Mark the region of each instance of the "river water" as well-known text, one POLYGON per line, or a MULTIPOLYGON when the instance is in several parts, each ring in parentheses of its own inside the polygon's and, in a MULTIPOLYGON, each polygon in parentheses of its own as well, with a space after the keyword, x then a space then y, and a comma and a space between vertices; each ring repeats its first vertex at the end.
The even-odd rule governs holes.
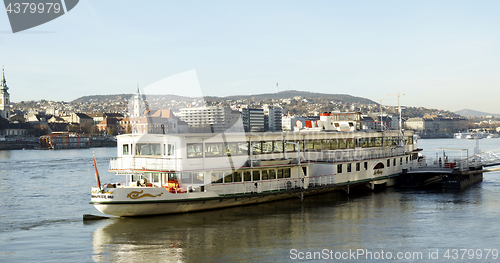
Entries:
MULTIPOLYGON (((186 214, 137 218, 121 218, 83 223, 82 214, 101 214, 89 204, 91 186, 96 185, 92 162, 92 150, 96 154, 102 182, 120 181, 107 172, 109 158, 116 156, 116 148, 93 148, 95 149, 46 151, 35 150, 0 151, 0 262, 237 262, 285 262, 312 259, 327 261, 377 262, 389 258, 404 262, 480 261, 491 262, 500 261, 500 172, 485 173, 483 181, 460 191, 446 191, 439 189, 406 189, 390 188, 377 192, 366 192, 353 194, 337 193, 306 197, 301 203, 300 198, 258 205, 186 214)), ((417 143, 427 156, 435 156, 436 148, 467 148, 472 154, 474 141, 451 139, 422 140, 417 143)), ((500 139, 482 139, 479 146, 483 151, 500 149, 500 139)))

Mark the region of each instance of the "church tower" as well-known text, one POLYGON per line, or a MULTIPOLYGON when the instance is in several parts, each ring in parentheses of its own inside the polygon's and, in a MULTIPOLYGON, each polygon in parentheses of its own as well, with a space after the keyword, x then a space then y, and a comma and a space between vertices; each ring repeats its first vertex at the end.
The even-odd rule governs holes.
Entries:
POLYGON ((8 87, 6 83, 6 77, 5 79, 4 69, 2 69, 2 76, 0 84, 0 117, 10 120, 10 96, 8 92, 8 87))
POLYGON ((134 97, 133 102, 133 108, 132 117, 136 118, 141 117, 142 117, 143 113, 143 109, 141 101, 141 97, 139 89, 139 85, 137 88, 137 92, 134 97))

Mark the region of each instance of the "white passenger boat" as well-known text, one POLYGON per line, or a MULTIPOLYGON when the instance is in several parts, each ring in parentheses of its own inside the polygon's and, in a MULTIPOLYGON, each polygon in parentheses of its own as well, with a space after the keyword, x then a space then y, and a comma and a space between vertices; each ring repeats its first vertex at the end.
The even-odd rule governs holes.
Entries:
POLYGON ((459 132, 454 134, 454 138, 459 139, 465 139, 465 138, 472 133, 469 132, 459 132))
POLYGON ((118 157, 111 160, 109 170, 123 177, 123 182, 100 185, 98 176, 98 186, 92 187, 91 202, 102 213, 118 216, 137 216, 187 212, 251 204, 315 194, 354 187, 374 188, 376 184, 392 186, 403 169, 410 169, 416 165, 418 150, 411 131, 386 131, 360 130, 360 113, 348 113, 336 114, 324 113, 315 127, 294 132, 195 134, 126 134, 117 137, 118 157))

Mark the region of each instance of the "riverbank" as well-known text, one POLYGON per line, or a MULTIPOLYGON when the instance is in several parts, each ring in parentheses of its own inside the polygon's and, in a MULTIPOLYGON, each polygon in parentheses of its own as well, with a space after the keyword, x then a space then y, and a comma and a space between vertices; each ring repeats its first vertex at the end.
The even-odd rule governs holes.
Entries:
MULTIPOLYGON (((28 141, 0 141, 0 150, 12 150, 33 149, 40 149, 40 145, 38 142, 28 141)), ((90 147, 116 147, 116 142, 112 141, 96 140, 91 140, 90 145, 90 147)))

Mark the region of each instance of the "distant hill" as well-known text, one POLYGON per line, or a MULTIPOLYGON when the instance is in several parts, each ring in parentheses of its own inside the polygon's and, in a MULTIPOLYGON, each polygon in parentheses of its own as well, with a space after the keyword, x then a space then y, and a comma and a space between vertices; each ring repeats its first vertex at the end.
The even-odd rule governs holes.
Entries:
POLYGON ((73 103, 87 103, 91 101, 103 102, 112 101, 121 101, 125 99, 129 99, 134 95, 132 94, 116 94, 114 95, 93 95, 83 96, 72 101, 70 102, 73 103))
MULTIPOLYGON (((70 102, 73 103, 77 103, 96 102, 103 103, 111 101, 122 101, 131 99, 134 95, 135 94, 116 94, 114 95, 94 95, 84 96, 74 100, 70 102)), ((176 100, 182 101, 183 100, 190 100, 194 98, 175 95, 153 95, 156 99, 160 99, 165 101, 176 100)))
POLYGON ((292 98, 298 96, 305 98, 322 98, 340 101, 353 103, 372 104, 376 104, 378 103, 365 98, 357 97, 345 94, 334 94, 318 93, 302 91, 291 90, 287 90, 276 93, 270 93, 250 95, 237 95, 222 97, 208 96, 204 98, 211 99, 218 99, 231 100, 246 99, 248 100, 252 98, 256 100, 275 99, 283 99, 292 98))
POLYGON ((454 113, 458 114, 465 117, 486 116, 500 116, 500 114, 493 114, 484 112, 476 111, 469 109, 463 109, 461 110, 455 111, 454 113))
MULTIPOLYGON (((319 93, 291 90, 272 93, 249 95, 236 95, 223 97, 211 96, 205 96, 205 99, 212 100, 236 100, 240 99, 245 100, 249 100, 253 97, 255 100, 276 99, 285 99, 299 96, 303 98, 323 98, 343 102, 367 104, 377 104, 377 102, 364 98, 343 94, 333 94, 319 93)), ((98 102, 118 101, 127 100, 131 98, 134 94, 118 94, 114 95, 96 95, 84 96, 70 102, 75 103, 81 103, 93 101, 98 102)), ((171 100, 189 100, 194 98, 174 95, 160 95, 154 96, 168 101, 171 100)))

